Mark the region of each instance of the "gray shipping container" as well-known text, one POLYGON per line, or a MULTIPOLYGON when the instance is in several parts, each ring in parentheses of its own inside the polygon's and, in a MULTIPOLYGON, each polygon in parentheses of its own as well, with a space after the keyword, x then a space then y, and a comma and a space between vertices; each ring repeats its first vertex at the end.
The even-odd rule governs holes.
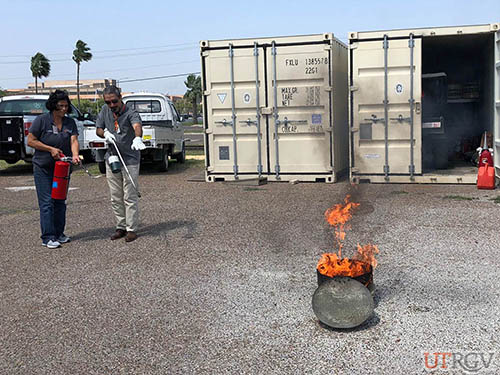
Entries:
POLYGON ((257 178, 266 178, 271 181, 318 181, 332 183, 336 181, 339 173, 348 171, 348 120, 347 47, 330 33, 315 35, 214 41, 201 41, 201 57, 205 139, 206 181, 230 181, 257 178))
POLYGON ((483 25, 444 27, 364 32, 353 32, 349 34, 350 134, 350 177, 353 182, 365 181, 387 183, 476 183, 478 168, 473 165, 475 149, 480 146, 482 136, 486 131, 492 135, 496 173, 500 173, 500 23, 483 25))

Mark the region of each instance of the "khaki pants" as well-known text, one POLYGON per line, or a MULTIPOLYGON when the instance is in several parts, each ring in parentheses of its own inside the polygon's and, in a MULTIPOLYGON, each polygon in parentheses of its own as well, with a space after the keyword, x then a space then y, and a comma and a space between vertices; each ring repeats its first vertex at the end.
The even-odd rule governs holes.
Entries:
MULTIPOLYGON (((112 173, 108 163, 106 160, 106 175, 111 197, 111 204, 116 220, 116 229, 137 232, 139 224, 138 196, 136 190, 132 184, 122 164, 121 173, 112 173)), ((134 165, 126 165, 135 185, 138 189, 139 164, 134 165)))

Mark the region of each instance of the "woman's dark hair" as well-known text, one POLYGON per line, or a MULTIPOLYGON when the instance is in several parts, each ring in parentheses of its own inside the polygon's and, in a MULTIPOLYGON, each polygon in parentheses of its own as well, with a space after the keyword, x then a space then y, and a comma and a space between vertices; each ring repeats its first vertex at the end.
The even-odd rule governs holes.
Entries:
POLYGON ((72 112, 71 102, 68 95, 66 91, 62 90, 56 90, 50 94, 48 99, 45 104, 47 109, 52 112, 53 111, 57 109, 57 103, 62 100, 63 100, 67 101, 68 105, 67 114, 68 112, 68 114, 72 112))

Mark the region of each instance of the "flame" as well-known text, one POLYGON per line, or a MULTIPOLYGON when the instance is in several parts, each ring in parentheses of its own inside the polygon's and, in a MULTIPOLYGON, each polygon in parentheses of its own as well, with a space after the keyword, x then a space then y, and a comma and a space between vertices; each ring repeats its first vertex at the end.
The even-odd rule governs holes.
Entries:
POLYGON ((325 218, 328 223, 335 228, 335 237, 337 241, 338 251, 338 257, 341 258, 343 243, 346 235, 345 230, 345 225, 352 217, 352 211, 361 204, 357 203, 349 202, 350 196, 351 195, 347 195, 344 200, 345 205, 338 204, 333 207, 329 209, 325 212, 325 218))
POLYGON ((329 209, 325 213, 325 219, 330 225, 334 227, 336 241, 338 248, 338 253, 326 253, 321 256, 316 269, 322 274, 329 277, 342 276, 356 277, 367 273, 378 265, 374 256, 380 252, 376 245, 369 244, 362 246, 358 244, 356 253, 352 259, 342 258, 342 254, 343 242, 346 236, 346 224, 352 217, 352 213, 354 209, 360 206, 360 204, 349 201, 350 197, 348 194, 344 200, 344 204, 338 204, 329 209))

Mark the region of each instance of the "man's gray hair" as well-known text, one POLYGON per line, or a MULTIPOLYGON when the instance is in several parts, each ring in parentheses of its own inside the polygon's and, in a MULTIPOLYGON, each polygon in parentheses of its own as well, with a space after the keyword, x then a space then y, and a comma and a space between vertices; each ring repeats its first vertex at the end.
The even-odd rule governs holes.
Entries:
POLYGON ((119 97, 121 96, 121 92, 120 88, 119 88, 114 85, 110 85, 106 87, 105 87, 103 91, 103 95, 113 95, 113 94, 119 97))

